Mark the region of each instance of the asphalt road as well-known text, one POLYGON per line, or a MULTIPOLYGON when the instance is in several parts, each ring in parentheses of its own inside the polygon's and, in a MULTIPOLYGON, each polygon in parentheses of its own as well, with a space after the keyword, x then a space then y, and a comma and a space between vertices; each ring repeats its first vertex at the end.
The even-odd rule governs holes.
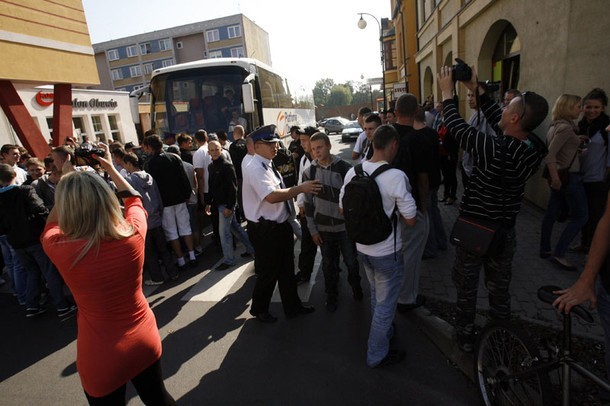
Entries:
MULTIPOLYGON (((345 273, 341 274, 339 310, 329 314, 324 308, 323 278, 320 271, 316 273, 315 282, 299 287, 301 297, 316 307, 316 313, 289 320, 283 318, 277 292, 271 306, 272 313, 280 316, 280 321, 271 325, 259 323, 248 314, 250 298, 255 279, 251 262, 241 262, 236 269, 222 272, 209 271, 220 258, 220 250, 211 244, 195 267, 184 272, 178 281, 157 287, 145 287, 145 292, 156 316, 163 343, 162 365, 168 389, 181 405, 470 405, 478 403, 475 388, 460 371, 453 367, 413 323, 399 314, 396 319, 397 330, 393 345, 407 351, 407 358, 400 364, 377 369, 369 369, 365 363, 366 343, 370 321, 368 293, 362 303, 352 299, 345 273)), ((0 293, 0 405, 86 405, 75 366, 77 328, 75 317, 61 322, 51 311, 37 319, 25 319, 23 310, 5 288, 0 293)), ((341 144, 339 135, 333 135, 333 152, 344 155, 351 152, 351 144, 341 144)), ((128 392, 129 406, 142 404, 130 386, 128 392)), ((363 273, 363 286, 368 287, 363 273)))

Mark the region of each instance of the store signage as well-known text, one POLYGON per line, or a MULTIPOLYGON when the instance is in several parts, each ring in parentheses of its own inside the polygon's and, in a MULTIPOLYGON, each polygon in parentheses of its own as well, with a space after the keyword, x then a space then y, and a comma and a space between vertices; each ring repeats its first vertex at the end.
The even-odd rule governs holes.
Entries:
POLYGON ((407 93, 406 84, 404 83, 395 83, 393 87, 393 99, 395 100, 402 95, 407 93))
MULTIPOLYGON (((118 102, 112 99, 108 100, 101 100, 97 98, 93 98, 89 100, 80 100, 75 97, 72 101, 72 108, 77 109, 109 108, 115 108, 118 106, 118 102)), ((43 107, 47 107, 53 104, 54 98, 54 94, 51 92, 44 92, 40 91, 35 95, 35 99, 38 104, 43 107)))

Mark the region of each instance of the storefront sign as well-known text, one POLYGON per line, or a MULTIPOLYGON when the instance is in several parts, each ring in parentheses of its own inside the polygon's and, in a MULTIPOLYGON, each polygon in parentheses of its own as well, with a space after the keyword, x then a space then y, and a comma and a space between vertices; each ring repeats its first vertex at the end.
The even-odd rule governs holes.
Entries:
POLYGON ((36 94, 35 98, 36 102, 41 106, 45 107, 49 106, 53 104, 54 97, 53 93, 44 92, 40 91, 36 94))
MULTIPOLYGON (((72 99, 72 109, 82 109, 105 108, 109 108, 113 109, 118 106, 118 102, 113 99, 107 100, 101 100, 97 98, 92 98, 87 101, 80 100, 76 98, 72 99)), ((43 107, 47 107, 53 104, 54 98, 54 94, 51 92, 44 92, 40 91, 35 95, 35 99, 38 104, 43 107)))
POLYGON ((393 99, 395 100, 402 95, 407 93, 406 86, 406 84, 404 83, 396 83, 394 84, 393 93, 393 99))

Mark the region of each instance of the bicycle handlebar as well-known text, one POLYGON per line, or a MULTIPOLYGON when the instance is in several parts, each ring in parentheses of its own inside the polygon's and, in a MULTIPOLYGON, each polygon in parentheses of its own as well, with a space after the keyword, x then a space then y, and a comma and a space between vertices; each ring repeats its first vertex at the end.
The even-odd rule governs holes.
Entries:
MULTIPOLYGON (((559 295, 552 292, 557 291, 562 289, 556 286, 551 285, 547 285, 539 288, 537 294, 538 298, 542 301, 552 305, 552 304, 559 295)), ((580 305, 575 305, 577 306, 572 307, 571 312, 575 314, 579 317, 584 321, 593 324, 594 320, 590 312, 580 305)), ((564 312, 561 313, 564 314, 564 312)))

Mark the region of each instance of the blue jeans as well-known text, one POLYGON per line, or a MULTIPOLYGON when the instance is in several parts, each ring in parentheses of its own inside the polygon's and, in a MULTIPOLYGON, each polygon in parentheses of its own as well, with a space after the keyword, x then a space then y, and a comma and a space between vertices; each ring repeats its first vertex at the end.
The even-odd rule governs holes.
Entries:
POLYGON ((569 182, 559 191, 551 189, 546 213, 542 221, 540 249, 541 253, 551 252, 551 237, 553 226, 562 211, 567 205, 570 215, 568 224, 565 227, 558 241, 553 254, 558 257, 564 257, 569 245, 587 222, 588 218, 588 211, 586 195, 582 181, 581 175, 576 173, 569 173, 569 182))
POLYGON ((54 304, 57 309, 64 309, 70 306, 70 305, 63 292, 64 281, 56 268, 44 252, 41 244, 37 244, 26 248, 14 249, 28 275, 27 279, 26 300, 26 304, 27 308, 38 308, 40 297, 41 275, 43 275, 49 289, 50 295, 54 304))
POLYGON ((5 235, 0 236, 0 245, 4 262, 12 282, 14 291, 16 293, 19 304, 25 304, 26 300, 27 272, 23 268, 14 250, 8 242, 6 234, 5 235))
POLYGON ((604 288, 601 283, 598 282, 597 287, 597 308, 601 324, 604 330, 605 346, 605 363, 607 374, 607 378, 610 378, 610 294, 604 288))
POLYGON ((218 208, 219 230, 219 235, 224 258, 223 262, 229 265, 234 265, 235 261, 232 235, 234 235, 245 245, 247 253, 254 254, 254 249, 245 231, 237 221, 234 210, 231 216, 227 217, 224 216, 223 212, 226 206, 224 205, 219 205, 218 208))
POLYGON ((360 257, 370 284, 371 294, 371 305, 372 321, 368 340, 367 365, 371 367, 377 366, 388 353, 390 340, 393 334, 392 322, 395 315, 396 305, 403 281, 404 270, 402 256, 392 254, 380 257, 368 256, 360 253, 360 257))
MULTIPOLYGON (((420 266, 429 231, 429 222, 428 215, 417 209, 416 222, 415 227, 406 227, 401 221, 398 226, 402 227, 402 242, 404 271, 404 280, 399 299, 399 303, 404 304, 412 304, 416 303, 419 288, 420 270, 420 266)), ((397 250, 401 251, 400 242, 397 242, 397 250)))
POLYGON ((359 289, 360 285, 359 264, 358 264, 356 247, 354 242, 349 239, 346 231, 340 232, 319 232, 323 242, 321 246, 322 264, 325 282, 325 292, 329 295, 337 295, 338 291, 339 271, 340 271, 339 264, 340 254, 343 255, 344 262, 348 271, 348 283, 355 289, 359 289))

